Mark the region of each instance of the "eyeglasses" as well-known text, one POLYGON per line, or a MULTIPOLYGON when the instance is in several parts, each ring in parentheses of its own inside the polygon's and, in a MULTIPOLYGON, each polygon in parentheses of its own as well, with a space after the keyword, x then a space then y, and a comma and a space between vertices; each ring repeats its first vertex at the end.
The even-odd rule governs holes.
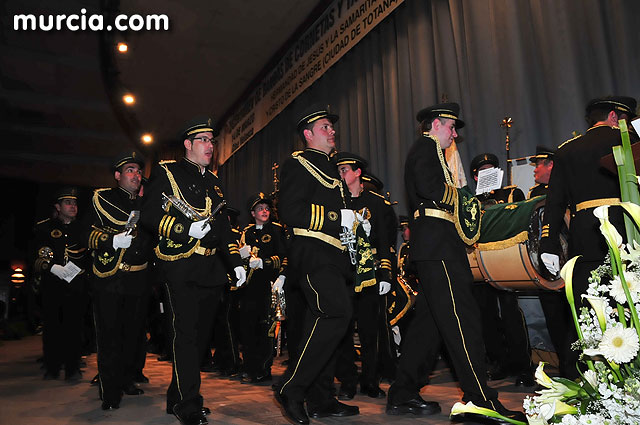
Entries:
POLYGON ((217 142, 217 140, 213 138, 199 137, 197 137, 192 140, 199 140, 203 142, 204 143, 210 143, 214 146, 217 142))

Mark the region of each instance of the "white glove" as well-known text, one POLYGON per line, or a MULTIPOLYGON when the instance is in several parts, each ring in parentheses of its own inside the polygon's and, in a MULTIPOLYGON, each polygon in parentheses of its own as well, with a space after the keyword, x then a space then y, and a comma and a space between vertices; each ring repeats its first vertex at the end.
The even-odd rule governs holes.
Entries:
POLYGON ((346 227, 349 229, 353 229, 353 224, 356 220, 354 211, 349 209, 341 209, 341 225, 342 227, 346 227))
POLYGON ((282 292, 286 277, 283 275, 279 275, 277 279, 272 283, 272 291, 276 290, 280 293, 282 292))
POLYGON ((558 255, 553 254, 549 253, 541 253, 541 259, 547 269, 551 274, 556 275, 560 271, 559 259, 558 255))
POLYGON ((64 274, 64 270, 65 270, 63 266, 56 264, 55 264, 51 266, 50 270, 52 274, 61 279, 63 279, 64 274))
POLYGON ((129 248, 131 244, 133 237, 132 235, 127 235, 126 232, 122 232, 113 236, 113 239, 112 244, 115 251, 119 248, 129 248))
POLYGON ((202 219, 204 220, 197 221, 191 224, 189 230, 188 235, 196 239, 202 239, 211 229, 210 225, 207 221, 207 219, 202 219), (204 229, 203 227, 204 224, 204 229))
POLYGON ((366 219, 361 221, 361 224, 365 232, 368 237, 370 236, 371 226, 371 225, 368 219, 366 219))
POLYGON ((241 287, 246 281, 246 272, 245 270, 242 266, 238 266, 234 268, 234 271, 237 279, 236 286, 237 287, 241 287))
POLYGON ((239 251, 240 255, 243 260, 249 257, 251 253, 251 246, 247 244, 246 244, 240 248, 239 251))
POLYGON ((263 261, 261 258, 257 257, 251 257, 249 261, 249 267, 253 269, 262 269, 263 267, 263 261))
POLYGON ((379 284, 379 293, 380 295, 384 295, 388 293, 389 292, 391 288, 391 284, 388 282, 384 281, 380 281, 379 284))

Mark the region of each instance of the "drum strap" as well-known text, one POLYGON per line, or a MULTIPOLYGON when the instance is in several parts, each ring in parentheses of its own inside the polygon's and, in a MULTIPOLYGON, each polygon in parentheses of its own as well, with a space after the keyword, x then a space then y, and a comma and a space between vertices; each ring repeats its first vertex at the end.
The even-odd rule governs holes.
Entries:
POLYGON ((441 210, 428 208, 422 208, 414 211, 414 220, 421 216, 424 217, 432 217, 442 219, 450 222, 455 224, 454 218, 452 214, 441 210))
POLYGON ((576 212, 580 212, 580 211, 589 209, 594 208, 605 205, 620 205, 621 201, 620 198, 601 198, 603 199, 598 199, 581 202, 576 205, 576 212))

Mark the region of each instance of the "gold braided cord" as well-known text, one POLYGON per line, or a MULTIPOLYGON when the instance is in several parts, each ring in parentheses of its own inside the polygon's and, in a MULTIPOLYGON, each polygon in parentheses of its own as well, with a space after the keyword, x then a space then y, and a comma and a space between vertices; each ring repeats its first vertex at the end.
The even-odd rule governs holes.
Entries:
POLYGON ((303 167, 326 188, 333 189, 340 186, 340 180, 327 175, 304 157, 294 152, 293 157, 298 160, 303 167))
POLYGON ((172 173, 164 163, 160 165, 164 168, 171 186, 173 194, 177 197, 183 201, 193 209, 207 216, 211 214, 212 201, 210 197, 206 195, 205 202, 205 208, 203 209, 194 207, 188 203, 182 194, 180 189, 172 173))
POLYGON ((439 140, 434 136, 424 131, 423 136, 432 140, 436 143, 436 149, 445 178, 447 184, 451 186, 455 186, 451 178, 451 172, 445 160, 439 140))
POLYGON ((114 224, 120 226, 125 226, 127 223, 126 219, 125 221, 118 220, 106 211, 101 205, 100 200, 102 200, 124 214, 127 218, 130 214, 126 212, 108 201, 104 198, 99 195, 99 192, 110 189, 98 189, 94 191, 93 199, 92 199, 94 207, 98 210, 98 212, 114 224))

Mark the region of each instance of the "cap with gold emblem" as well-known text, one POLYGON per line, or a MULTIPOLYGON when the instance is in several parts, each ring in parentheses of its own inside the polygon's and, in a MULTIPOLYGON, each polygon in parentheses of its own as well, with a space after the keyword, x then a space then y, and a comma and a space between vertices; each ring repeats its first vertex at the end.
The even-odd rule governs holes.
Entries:
POLYGON ((77 200, 78 196, 78 193, 77 188, 73 187, 64 187, 57 192, 56 196, 56 200, 57 202, 61 201, 65 199, 72 199, 77 200))
POLYGON ((626 114, 630 120, 636 116, 637 101, 634 98, 625 96, 608 96, 594 99, 588 102, 585 113, 589 114, 594 110, 613 111, 620 114, 626 114))
POLYGON ((112 171, 118 170, 122 166, 126 164, 133 163, 138 164, 141 169, 143 169, 145 164, 144 159, 141 154, 135 151, 129 151, 120 154, 114 158, 112 165, 112 171))
POLYGON ((327 118, 333 124, 338 121, 339 118, 338 115, 332 114, 330 112, 330 106, 326 105, 314 104, 304 110, 301 116, 298 120, 296 126, 297 130, 300 131, 306 125, 316 121, 323 118, 327 118))
POLYGON ((267 204, 268 206, 272 208, 273 206, 273 202, 269 195, 265 195, 262 191, 251 196, 248 201, 247 204, 248 211, 251 212, 258 204, 263 203, 267 204))
POLYGON ((553 160, 555 152, 555 150, 542 146, 538 145, 536 148, 536 154, 530 157, 530 162, 534 164, 539 160, 553 160))
POLYGON ((440 103, 420 110, 416 116, 417 121, 420 123, 426 120, 431 121, 438 117, 451 119, 455 120, 456 128, 461 128, 465 126, 465 122, 459 119, 460 106, 456 103, 440 103))
POLYGON ((217 137, 219 133, 216 122, 212 118, 204 116, 200 116, 193 119, 188 122, 182 132, 182 141, 192 135, 199 133, 208 132, 212 132, 214 137, 217 137))
POLYGON ((361 181, 366 184, 370 184, 374 187, 376 192, 381 192, 384 187, 384 183, 376 176, 373 174, 369 172, 367 172, 361 176, 361 181))

